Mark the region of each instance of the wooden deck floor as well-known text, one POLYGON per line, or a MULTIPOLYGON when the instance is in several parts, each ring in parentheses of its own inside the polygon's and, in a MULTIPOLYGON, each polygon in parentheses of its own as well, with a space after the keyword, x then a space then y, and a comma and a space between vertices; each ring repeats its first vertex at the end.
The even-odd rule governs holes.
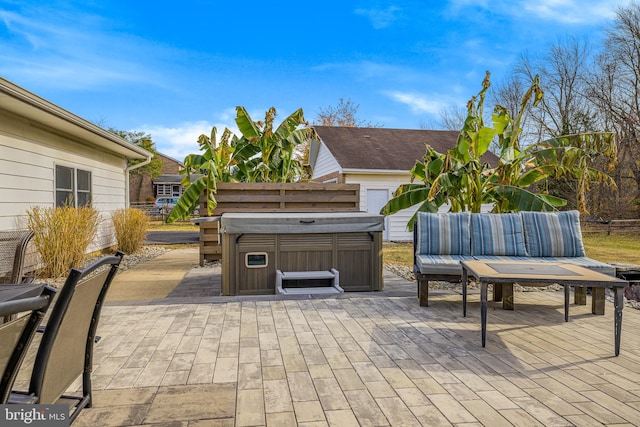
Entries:
POLYGON ((614 358, 613 305, 607 302, 605 316, 590 315, 588 306, 571 306, 569 323, 563 322, 563 292, 528 292, 515 294, 516 311, 503 311, 500 304, 490 303, 486 349, 481 347, 479 295, 469 296, 468 317, 463 317, 459 294, 433 291, 429 307, 420 307, 414 291, 412 296, 349 294, 336 298, 272 300, 249 299, 197 304, 137 305, 106 305, 99 332, 103 339, 96 348, 94 376, 95 405, 81 414, 75 426, 163 425, 180 426, 253 426, 257 425, 360 426, 390 425, 395 426, 635 426, 640 425, 640 310, 624 308, 621 355, 614 358))

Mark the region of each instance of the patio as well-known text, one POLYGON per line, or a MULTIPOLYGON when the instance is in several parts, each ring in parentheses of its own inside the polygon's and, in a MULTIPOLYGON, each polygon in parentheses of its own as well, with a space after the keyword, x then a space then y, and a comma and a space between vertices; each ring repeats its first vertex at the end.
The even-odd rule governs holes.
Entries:
MULTIPOLYGON (((570 322, 563 322, 563 292, 525 292, 516 294, 516 311, 504 311, 498 303, 490 303, 486 349, 481 347, 479 296, 470 294, 467 318, 462 317, 461 295, 447 290, 432 291, 431 307, 419 307, 414 284, 385 271, 385 291, 372 293, 348 293, 336 298, 228 297, 178 295, 154 300, 109 302, 104 308, 98 332, 102 337, 94 353, 94 407, 83 411, 74 426, 124 426, 135 425, 180 426, 272 426, 301 425, 315 426, 504 425, 542 426, 639 425, 640 419, 640 310, 624 309, 621 354, 613 357, 613 305, 607 301, 605 316, 590 315, 590 306, 571 306, 570 322)), ((201 271, 212 283, 220 270, 201 271)), ((135 269, 120 274, 121 280, 134 279, 135 269)), ((24 387, 22 375, 15 387, 24 387)))

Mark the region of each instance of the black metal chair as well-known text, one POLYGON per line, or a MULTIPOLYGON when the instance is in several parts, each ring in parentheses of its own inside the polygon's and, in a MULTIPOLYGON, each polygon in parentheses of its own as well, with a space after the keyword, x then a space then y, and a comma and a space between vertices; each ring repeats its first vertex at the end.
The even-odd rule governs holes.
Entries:
POLYGON ((21 283, 25 280, 23 276, 24 262, 28 244, 34 233, 30 230, 14 230, 12 231, 0 231, 0 284, 16 284, 21 283))
POLYGON ((74 421, 82 409, 92 405, 92 389, 91 378, 94 340, 104 299, 124 254, 120 251, 114 256, 103 257, 82 270, 72 269, 65 283, 59 292, 47 323, 36 355, 28 392, 12 392, 8 400, 8 404, 48 404, 61 403, 70 405, 70 422, 74 421), (70 385, 82 374, 82 395, 64 395, 70 385))
POLYGON ((37 329, 53 299, 56 289, 43 285, 39 290, 40 295, 10 301, 0 302, 0 317, 9 317, 18 313, 28 312, 28 313, 5 323, 0 324, 0 374, 0 404, 6 403, 23 360, 37 329))

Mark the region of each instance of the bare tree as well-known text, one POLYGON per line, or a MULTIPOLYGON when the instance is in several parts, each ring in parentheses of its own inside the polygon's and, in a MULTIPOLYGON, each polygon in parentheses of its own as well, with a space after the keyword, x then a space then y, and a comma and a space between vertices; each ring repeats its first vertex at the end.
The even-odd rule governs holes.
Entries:
POLYGON ((329 106, 323 109, 321 108, 317 115, 317 119, 313 123, 313 125, 324 126, 355 127, 382 127, 382 125, 377 124, 373 124, 370 121, 362 120, 358 117, 358 110, 360 105, 355 103, 350 99, 345 100, 341 98, 336 106, 329 106))
POLYGON ((449 106, 442 109, 439 114, 440 120, 440 128, 445 130, 449 130, 458 131, 462 129, 464 125, 465 120, 467 116, 467 109, 461 106, 449 106))
POLYGON ((626 200, 619 201, 614 206, 615 212, 623 213, 632 209, 625 209, 621 203, 627 203, 626 206, 637 206, 640 199, 640 127, 640 5, 635 1, 626 6, 618 9, 613 26, 607 32, 603 52, 598 56, 595 68, 589 77, 588 94, 598 109, 600 120, 610 130, 615 131, 618 143, 619 165, 614 175, 621 194, 626 200))
MULTIPOLYGON (((526 77, 519 73, 515 72, 499 83, 496 84, 491 96, 494 105, 498 105, 506 108, 512 118, 520 111, 520 105, 525 94, 533 79, 535 72, 528 73, 526 77)), ((520 139, 522 145, 527 145, 538 142, 542 139, 542 131, 537 119, 530 117, 534 111, 529 108, 524 110, 524 116, 521 122, 523 125, 522 133, 520 139)), ((524 58, 520 61, 526 61, 524 58)))
POLYGON ((571 37, 552 44, 547 54, 539 60, 534 61, 526 55, 522 55, 516 67, 516 74, 527 80, 531 80, 536 74, 540 76, 541 85, 546 93, 539 108, 529 111, 531 121, 539 127, 539 133, 541 137, 549 137, 579 133, 593 130, 595 123, 595 116, 590 102, 585 95, 586 89, 586 83, 583 77, 588 71, 589 60, 592 56, 590 47, 586 41, 571 37))

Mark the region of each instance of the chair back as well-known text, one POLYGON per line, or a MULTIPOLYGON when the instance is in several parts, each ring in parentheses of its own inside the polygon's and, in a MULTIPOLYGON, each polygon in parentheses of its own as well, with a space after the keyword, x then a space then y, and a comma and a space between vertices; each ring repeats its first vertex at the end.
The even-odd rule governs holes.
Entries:
POLYGON ((39 397, 38 404, 54 404, 79 376, 83 374, 83 395, 91 395, 91 376, 94 339, 103 302, 109 287, 117 271, 118 266, 124 254, 119 252, 114 256, 104 257, 82 270, 72 269, 65 283, 58 294, 58 298, 53 308, 39 347, 34 364, 29 393, 39 397))
POLYGON ((23 275, 24 261, 28 243, 34 234, 32 230, 15 230, 13 231, 0 231, 0 284, 21 283, 23 275))
POLYGON ((0 375, 0 404, 5 404, 9 396, 17 374, 36 331, 54 297, 55 289, 43 285, 41 295, 14 301, 0 302, 0 318, 12 316, 17 313, 28 312, 29 313, 0 325, 0 375))

